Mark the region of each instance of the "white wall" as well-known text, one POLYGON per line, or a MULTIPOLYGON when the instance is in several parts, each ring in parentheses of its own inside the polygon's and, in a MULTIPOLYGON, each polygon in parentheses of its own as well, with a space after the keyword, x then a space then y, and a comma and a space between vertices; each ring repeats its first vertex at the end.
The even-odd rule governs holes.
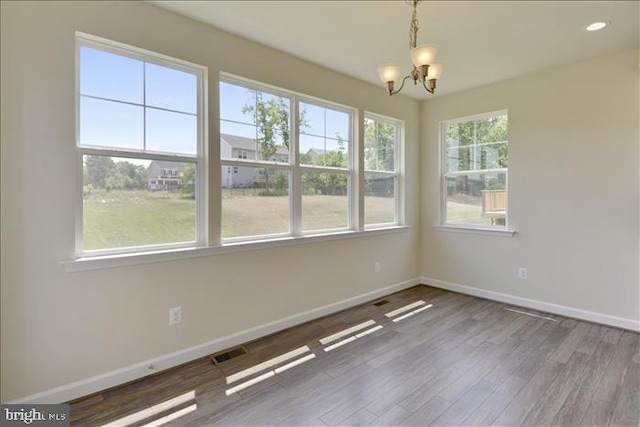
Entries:
POLYGON ((484 87, 426 101, 421 104, 422 136, 422 212, 423 222, 422 275, 427 278, 473 288, 484 294, 488 291, 618 318, 637 327, 640 318, 639 251, 639 98, 638 51, 632 51, 589 61, 572 64, 484 87), (440 121, 508 108, 509 123, 509 223, 518 233, 512 238, 437 231, 430 226, 439 222, 440 191, 438 126, 440 121), (517 280, 517 267, 528 267, 529 280, 517 280))
MULTIPOLYGON (((388 98, 384 90, 214 29, 142 2, 26 2, 2 2, 1 25, 2 132, 1 137, 1 401, 7 401, 39 393, 277 320, 417 277, 419 273, 419 103, 403 97, 388 98), (406 121, 407 218, 410 229, 403 232, 170 262, 66 274, 61 262, 73 258, 76 163, 74 111, 75 64, 74 32, 78 30, 210 67, 210 127, 212 158, 218 157, 217 76, 221 70, 313 96, 406 121), (181 304, 184 312, 184 323, 169 328, 167 308, 181 304), (382 273, 374 276, 373 265, 376 260, 382 261, 382 273)), ((211 168, 213 202, 219 192, 220 168, 214 161, 211 168)), ((211 222, 218 223, 217 210, 212 208, 211 222)))

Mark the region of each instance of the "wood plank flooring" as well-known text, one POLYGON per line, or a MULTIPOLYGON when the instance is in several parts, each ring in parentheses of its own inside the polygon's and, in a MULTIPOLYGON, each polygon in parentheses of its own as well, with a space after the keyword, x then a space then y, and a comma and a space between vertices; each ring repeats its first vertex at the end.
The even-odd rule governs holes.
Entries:
POLYGON ((507 310, 508 305, 424 286, 418 286, 386 297, 387 304, 375 306, 373 302, 298 326, 246 344, 247 354, 215 366, 209 358, 200 359, 172 370, 71 402, 71 419, 74 426, 104 425, 143 410, 155 411, 152 417, 136 421, 131 425, 142 425, 196 403, 196 410, 169 422, 173 426, 234 425, 347 425, 592 426, 640 426, 640 334, 524 309, 517 310, 547 317, 551 320, 507 310), (226 377, 295 349, 307 345, 315 358, 230 395, 224 394, 229 388, 288 363, 282 363, 228 385, 226 377), (372 319, 381 329, 327 352, 326 347, 362 331, 357 331, 325 345, 320 344, 319 340, 372 319), (396 322, 392 320, 418 307, 389 319, 385 314, 421 299, 432 307, 396 322), (196 391, 195 399, 173 409, 153 407, 190 391, 196 391))

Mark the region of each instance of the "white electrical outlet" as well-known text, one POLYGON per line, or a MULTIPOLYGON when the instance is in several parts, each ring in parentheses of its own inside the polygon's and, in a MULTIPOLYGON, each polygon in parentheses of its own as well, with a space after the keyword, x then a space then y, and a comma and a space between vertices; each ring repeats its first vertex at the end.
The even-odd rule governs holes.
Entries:
POLYGON ((528 277, 528 272, 527 268, 521 267, 519 268, 518 269, 518 278, 521 279, 527 279, 528 277))
POLYGON ((376 273, 380 273, 381 269, 381 266, 379 261, 376 261, 374 264, 374 272, 376 273))
POLYGON ((178 324, 182 322, 182 310, 181 306, 177 306, 179 307, 174 307, 169 309, 169 325, 173 325, 178 324))

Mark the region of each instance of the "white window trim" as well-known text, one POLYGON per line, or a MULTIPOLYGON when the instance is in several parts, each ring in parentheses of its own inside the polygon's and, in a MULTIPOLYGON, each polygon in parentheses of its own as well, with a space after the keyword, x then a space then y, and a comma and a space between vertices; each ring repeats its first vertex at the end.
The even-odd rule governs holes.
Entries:
MULTIPOLYGON (((405 204, 404 153, 404 121, 399 120, 369 112, 365 112, 363 120, 369 119, 394 126, 396 130, 394 149, 394 171, 380 171, 368 170, 364 168, 364 161, 362 162, 363 168, 363 172, 362 176, 363 180, 367 174, 371 175, 395 177, 395 196, 395 204, 394 221, 389 223, 384 223, 366 224, 363 216, 362 222, 364 229, 374 229, 383 228, 391 226, 402 226, 405 222, 405 204)), ((363 150, 364 148, 364 134, 363 136, 363 150)))
POLYGON ((207 136, 207 93, 208 69, 203 66, 143 49, 77 31, 75 35, 75 53, 76 69, 75 90, 76 174, 76 198, 75 249, 76 258, 126 255, 130 256, 152 250, 178 249, 188 247, 203 247, 207 245, 208 226, 207 222, 208 204, 208 172, 207 161, 208 157, 207 136), (150 151, 89 146, 80 144, 80 48, 83 46, 91 47, 118 55, 191 73, 197 75, 197 89, 198 99, 196 111, 197 123, 197 155, 181 155, 150 151), (166 244, 105 249, 88 251, 84 249, 83 222, 83 156, 88 154, 114 157, 172 161, 194 163, 196 167, 196 232, 195 241, 170 243, 166 244))
POLYGON ((513 237, 517 233, 516 230, 511 229, 507 229, 504 227, 497 228, 487 227, 470 227, 462 225, 458 226, 450 224, 445 225, 433 225, 432 227, 437 231, 443 231, 459 233, 477 234, 484 235, 492 235, 502 237, 513 237))
POLYGON ((508 115, 508 109, 490 112, 441 121, 439 125, 439 141, 440 163, 439 167, 440 175, 440 219, 439 224, 433 225, 434 229, 442 231, 449 231, 476 234, 494 235, 511 237, 517 232, 509 227, 509 222, 510 210, 507 204, 507 208, 504 226, 478 225, 463 223, 450 223, 446 222, 447 214, 446 207, 447 201, 446 178, 447 174, 458 174, 460 175, 472 173, 501 172, 506 172, 507 177, 505 186, 505 190, 507 195, 507 203, 509 199, 509 177, 508 168, 492 169, 473 171, 457 171, 447 173, 447 148, 445 147, 446 135, 446 126, 452 124, 485 119, 502 115, 508 115))
POLYGON ((268 239, 258 240, 237 240, 214 246, 175 248, 164 250, 152 250, 152 251, 90 257, 80 257, 75 259, 62 261, 66 273, 71 273, 122 267, 179 260, 205 257, 258 250, 335 240, 349 239, 374 236, 409 231, 409 226, 395 226, 371 230, 334 232, 329 234, 322 233, 299 236, 272 236, 268 239))

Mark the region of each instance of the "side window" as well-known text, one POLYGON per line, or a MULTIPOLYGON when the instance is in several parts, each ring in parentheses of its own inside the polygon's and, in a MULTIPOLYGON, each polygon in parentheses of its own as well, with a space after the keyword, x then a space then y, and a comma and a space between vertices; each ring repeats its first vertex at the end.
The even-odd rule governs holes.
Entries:
POLYGON ((508 116, 506 111, 442 122, 441 135, 443 158, 443 177, 445 201, 443 218, 445 224, 482 227, 506 228, 507 218, 508 138, 508 116))
POLYGON ((398 224, 400 221, 399 166, 401 134, 402 123, 394 120, 368 114, 365 115, 364 156, 365 173, 364 178, 364 196, 365 208, 364 217, 365 227, 380 225, 398 224))

